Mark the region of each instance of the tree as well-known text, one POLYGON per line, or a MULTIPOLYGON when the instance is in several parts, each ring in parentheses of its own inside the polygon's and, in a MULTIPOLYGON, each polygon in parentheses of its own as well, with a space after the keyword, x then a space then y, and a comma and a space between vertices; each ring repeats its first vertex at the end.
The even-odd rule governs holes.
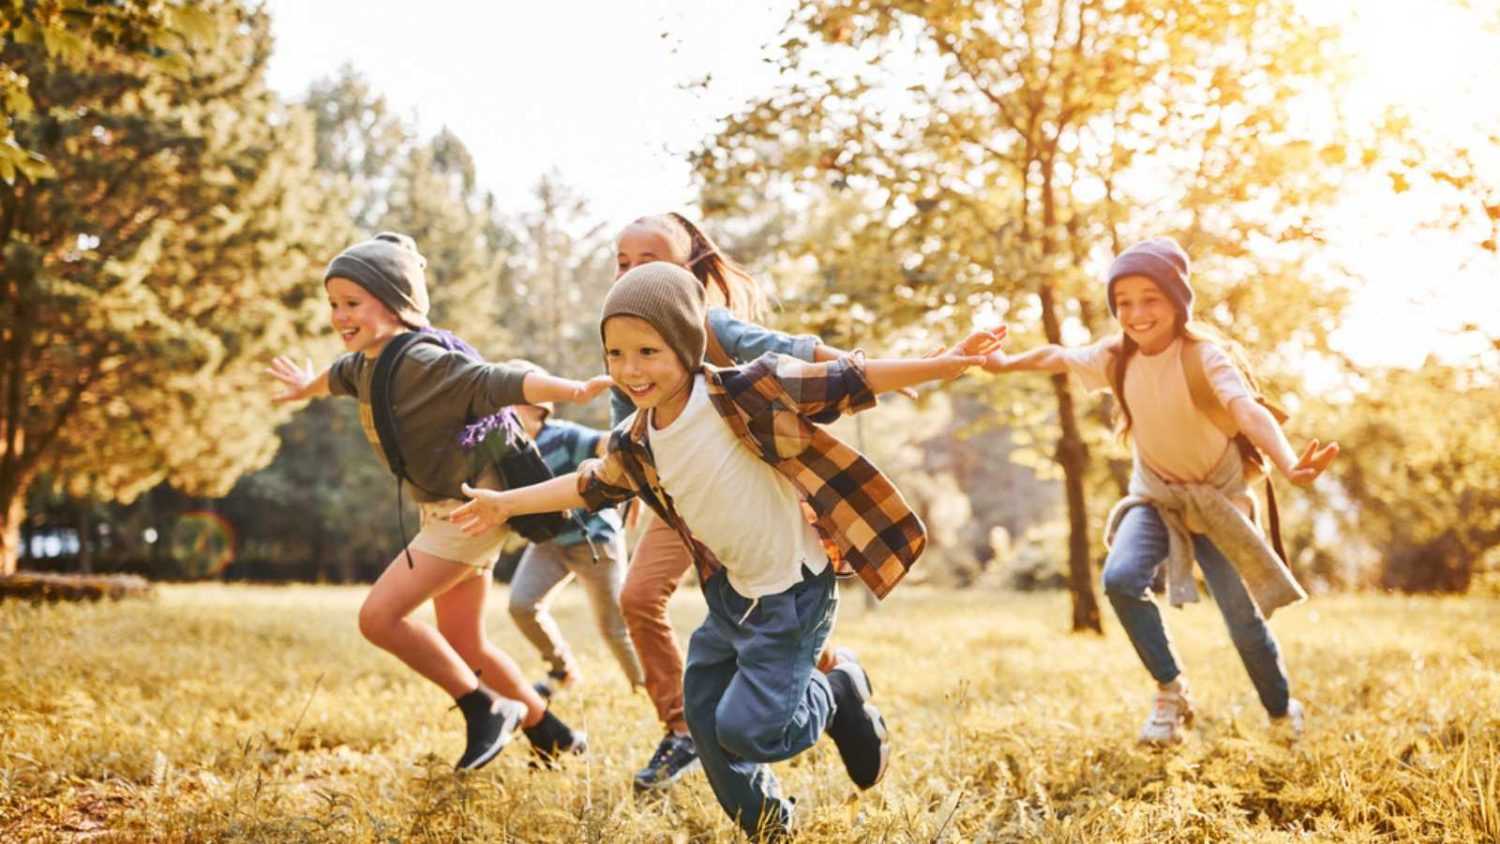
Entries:
POLYGON ((159 71, 179 77, 187 76, 189 51, 215 34, 213 17, 194 5, 181 2, 140 2, 133 0, 103 4, 81 0, 44 0, 40 3, 11 0, 0 5, 0 98, 5 122, 0 129, 0 180, 13 185, 18 177, 35 182, 56 177, 57 171, 37 147, 26 145, 17 130, 36 117, 37 103, 31 93, 32 67, 21 60, 36 62, 38 48, 49 67, 84 73, 92 66, 126 59, 150 64, 159 71))
POLYGON ((276 445, 266 420, 277 420, 259 372, 265 360, 321 317, 321 298, 305 284, 329 253, 336 217, 315 180, 310 121, 282 107, 261 81, 271 44, 267 14, 226 2, 194 5, 205 36, 187 54, 180 79, 127 51, 99 50, 85 69, 54 60, 42 43, 8 43, 5 58, 26 79, 33 110, 9 119, 18 144, 47 159, 56 177, 43 185, 24 173, 0 190, 0 453, 0 572, 12 570, 26 490, 42 471, 73 493, 126 501, 165 479, 189 494, 223 494, 242 472, 269 461, 276 445))
MULTIPOLYGON (((1102 290, 1089 271, 1138 236, 1174 233, 1197 259, 1202 313, 1254 347, 1291 353, 1319 351, 1341 301, 1307 272, 1307 245, 1318 242, 1315 212, 1334 197, 1350 146, 1333 111, 1318 143, 1294 120, 1295 106, 1315 106, 1337 88, 1336 58, 1327 47, 1329 32, 1308 23, 1289 0, 1260 3, 1118 0, 991 0, 987 2, 804 0, 791 15, 777 58, 789 83, 731 116, 694 158, 709 210, 726 215, 771 193, 846 206, 836 225, 801 237, 787 248, 815 261, 824 277, 822 310, 833 320, 857 319, 887 331, 928 331, 985 315, 1010 319, 1017 343, 1076 339, 1105 326, 1102 290), (1288 301, 1299 303, 1298 320, 1252 321, 1247 315, 1274 313, 1288 301)), ((1062 471, 1069 526, 1067 558, 1074 630, 1101 630, 1090 559, 1088 437, 1079 426, 1080 402, 1065 376, 1049 381, 1051 459, 1062 471)))
POLYGON ((587 200, 565 182, 558 172, 541 175, 532 193, 532 207, 520 215, 521 243, 512 263, 514 302, 526 302, 526 308, 514 308, 534 361, 550 371, 565 375, 596 374, 602 370, 602 353, 589 358, 599 349, 597 315, 613 276, 612 233, 590 213, 587 200))
POLYGON ((1467 592, 1485 572, 1486 558, 1500 548, 1500 399, 1493 366, 1452 365, 1430 358, 1418 369, 1366 370, 1360 388, 1320 411, 1319 425, 1348 443, 1357 444, 1342 456, 1333 471, 1338 493, 1354 505, 1337 512, 1337 530, 1330 530, 1337 555, 1350 556, 1350 545, 1371 547, 1376 567, 1355 573, 1356 584, 1413 592, 1467 592))

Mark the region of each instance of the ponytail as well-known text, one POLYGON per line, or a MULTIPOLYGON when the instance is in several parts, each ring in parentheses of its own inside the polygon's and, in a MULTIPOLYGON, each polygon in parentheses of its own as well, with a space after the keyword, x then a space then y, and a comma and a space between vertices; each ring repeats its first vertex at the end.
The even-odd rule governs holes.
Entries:
POLYGON ((767 301, 764 291, 746 269, 725 254, 710 237, 684 215, 670 211, 662 217, 686 235, 688 242, 683 264, 707 289, 717 289, 724 299, 727 308, 743 320, 758 321, 766 317, 767 301))

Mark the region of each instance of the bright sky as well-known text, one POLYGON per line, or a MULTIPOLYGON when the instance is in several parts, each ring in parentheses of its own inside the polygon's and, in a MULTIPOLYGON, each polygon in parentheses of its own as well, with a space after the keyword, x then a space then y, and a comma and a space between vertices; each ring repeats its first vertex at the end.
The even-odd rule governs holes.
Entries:
MULTIPOLYGON (((694 197, 685 156, 715 128, 717 118, 777 84, 774 67, 761 60, 792 7, 792 1, 682 3, 675 0, 557 0, 553 2, 477 4, 448 0, 395 4, 348 0, 268 0, 277 41, 270 68, 270 84, 288 98, 301 96, 309 84, 350 63, 427 134, 447 125, 471 149, 482 181, 510 211, 528 207, 528 192, 542 174, 554 168, 590 202, 592 212, 613 225, 646 213, 691 206, 694 197), (684 86, 711 73, 707 88, 684 86)), ((1363 362, 1415 364, 1433 347, 1455 357, 1474 348, 1450 335, 1459 322, 1476 319, 1500 335, 1500 261, 1478 260, 1446 237, 1412 231, 1422 204, 1418 196, 1372 211, 1382 192, 1375 182, 1351 185, 1351 201, 1328 221, 1335 234, 1328 255, 1368 279, 1338 341, 1363 362)), ((1438 0, 1305 0, 1313 15, 1344 21, 1361 66, 1348 103, 1352 115, 1374 117, 1386 102, 1402 105, 1452 138, 1473 132, 1475 116, 1493 116, 1493 93, 1480 87, 1500 77, 1500 55, 1468 19, 1438 0)))

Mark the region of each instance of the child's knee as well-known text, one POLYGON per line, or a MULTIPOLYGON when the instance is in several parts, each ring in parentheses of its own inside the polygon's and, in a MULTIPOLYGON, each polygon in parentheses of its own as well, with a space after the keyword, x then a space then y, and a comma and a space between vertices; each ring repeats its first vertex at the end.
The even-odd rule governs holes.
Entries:
POLYGON ((1101 576, 1101 585, 1105 595, 1134 597, 1140 595, 1145 589, 1138 585, 1138 580, 1122 567, 1113 568, 1106 566, 1101 576))
POLYGON ((523 623, 535 620, 540 613, 539 601, 530 600, 513 592, 507 606, 509 615, 518 623, 523 623))
POLYGON ((361 606, 358 616, 358 628, 362 636, 367 640, 373 643, 378 643, 385 640, 393 624, 400 620, 378 604, 367 601, 361 606))
POLYGON ((777 742, 783 730, 780 725, 770 723, 756 718, 737 707, 730 711, 717 713, 715 733, 719 745, 734 755, 751 762, 761 762, 770 761, 766 754, 777 742))
POLYGON ((625 618, 631 620, 653 620, 662 614, 661 610, 664 605, 656 596, 656 590, 648 583, 635 584, 627 583, 620 593, 620 609, 625 618))
POLYGON ((1143 597, 1150 588, 1155 572, 1155 566, 1139 564, 1135 561, 1127 558, 1118 560, 1112 558, 1107 560, 1101 578, 1102 588, 1106 595, 1115 597, 1138 598, 1143 597))

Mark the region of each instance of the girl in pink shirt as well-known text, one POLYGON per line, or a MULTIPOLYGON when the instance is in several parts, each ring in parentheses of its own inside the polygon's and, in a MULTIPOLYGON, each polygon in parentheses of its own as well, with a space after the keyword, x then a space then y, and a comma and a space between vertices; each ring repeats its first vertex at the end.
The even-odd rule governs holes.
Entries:
POLYGON ((1336 443, 1320 448, 1314 440, 1299 458, 1274 418, 1256 399, 1226 345, 1193 320, 1189 257, 1174 240, 1162 236, 1133 245, 1113 261, 1107 279, 1107 303, 1122 333, 1078 349, 1048 344, 1020 353, 993 352, 986 367, 991 372, 1019 371, 1074 372, 1089 389, 1111 389, 1118 400, 1120 433, 1130 435, 1136 464, 1129 495, 1111 516, 1110 547, 1103 573, 1103 589, 1140 658, 1157 685, 1156 699, 1139 738, 1148 743, 1178 742, 1194 717, 1187 685, 1149 590, 1160 568, 1175 555, 1183 565, 1173 573, 1187 576, 1184 600, 1194 600, 1190 566, 1194 556, 1263 705, 1276 726, 1293 739, 1302 732, 1303 706, 1290 696, 1286 668, 1264 615, 1304 595, 1257 529, 1240 454, 1234 440, 1195 404, 1184 368, 1184 355, 1197 355, 1214 397, 1228 412, 1239 432, 1296 485, 1309 485, 1337 455, 1336 443))

